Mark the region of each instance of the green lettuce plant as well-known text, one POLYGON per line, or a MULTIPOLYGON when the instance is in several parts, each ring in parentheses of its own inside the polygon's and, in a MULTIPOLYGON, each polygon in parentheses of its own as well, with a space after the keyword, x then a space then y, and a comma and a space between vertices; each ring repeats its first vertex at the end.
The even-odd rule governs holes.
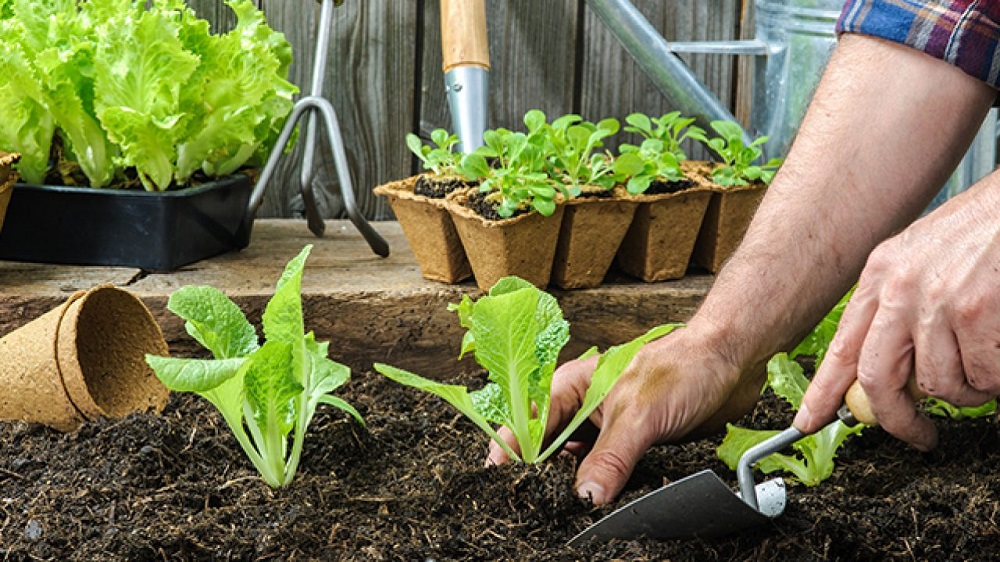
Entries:
POLYGON ((559 353, 569 340, 569 323, 565 321, 555 298, 518 277, 506 277, 497 282, 487 295, 475 302, 465 295, 460 303, 448 308, 457 312, 461 325, 468 330, 463 339, 460 357, 472 351, 477 362, 488 371, 489 384, 473 392, 462 386, 437 382, 392 366, 376 363, 375 370, 399 383, 426 391, 441 397, 465 415, 504 449, 510 457, 528 463, 541 462, 557 451, 573 432, 600 404, 643 344, 670 332, 676 325, 658 327, 628 343, 613 347, 600 356, 582 406, 566 428, 543 450, 545 429, 549 413, 550 388, 559 353), (519 445, 520 453, 516 452, 500 438, 492 424, 504 425, 512 431, 519 445))
POLYGON ((723 161, 722 165, 714 169, 712 173, 713 181, 722 186, 746 185, 759 181, 768 185, 783 161, 783 158, 772 158, 762 165, 753 164, 763 155, 761 147, 769 139, 766 135, 755 139, 748 145, 744 145, 742 128, 736 123, 721 120, 710 122, 711 127, 719 136, 706 141, 707 146, 719 155, 723 161))
POLYGON ((211 34, 209 22, 198 18, 182 0, 2 0, 0 18, 0 96, 0 150, 23 154, 18 168, 25 181, 40 185, 53 165, 77 164, 94 188, 119 184, 133 173, 147 190, 163 190, 173 185, 183 186, 197 170, 213 178, 227 175, 243 166, 263 163, 292 107, 297 88, 286 79, 291 61, 291 47, 283 35, 268 28, 262 12, 249 0, 227 0, 237 19, 234 28, 226 34, 211 34), (54 138, 62 140, 64 162, 49 162, 54 138))
POLYGON ((479 182, 479 191, 487 194, 488 201, 496 203, 498 216, 505 218, 513 216, 516 212, 533 209, 545 216, 551 216, 555 211, 558 191, 546 171, 546 161, 541 136, 515 132, 502 128, 484 132, 484 145, 462 158, 459 170, 467 179, 479 182))
POLYGON ((620 154, 613 163, 613 169, 615 174, 626 181, 625 185, 628 192, 635 195, 642 194, 656 181, 676 182, 684 180, 686 176, 680 166, 680 162, 675 153, 670 150, 665 142, 659 139, 646 139, 638 146, 623 143, 619 148, 620 154))
POLYGON ((662 150, 671 152, 678 161, 686 160, 686 155, 681 145, 685 140, 690 139, 706 143, 705 131, 694 125, 695 119, 682 116, 679 110, 662 115, 658 118, 653 118, 641 113, 633 113, 626 117, 627 126, 623 130, 641 135, 645 139, 655 139, 663 142, 662 150))
POLYGON ((556 118, 551 124, 546 122, 546 115, 539 110, 531 110, 526 113, 524 120, 528 128, 529 136, 536 135, 541 137, 546 159, 548 172, 554 181, 565 187, 564 196, 573 197, 580 195, 582 185, 590 185, 611 189, 616 182, 611 164, 613 160, 610 154, 598 151, 604 146, 603 141, 617 133, 620 127, 619 121, 612 118, 604 119, 596 123, 585 121, 579 115, 569 114, 556 118))
POLYGON ((317 342, 312 332, 304 333, 300 291, 304 264, 311 249, 311 244, 288 263, 261 319, 266 342, 260 346, 255 330, 235 303, 215 288, 207 286, 186 286, 173 293, 168 302, 168 309, 184 319, 186 332, 213 354, 213 359, 176 358, 147 355, 146 360, 163 384, 173 391, 197 393, 217 408, 251 462, 270 486, 280 487, 292 482, 299 463, 307 428, 320 402, 345 410, 360 423, 364 423, 359 413, 344 400, 331 394, 350 378, 350 369, 328 358, 329 342, 317 342))
POLYGON ((458 134, 449 134, 445 129, 436 129, 431 132, 431 145, 424 144, 418 136, 412 133, 406 134, 406 143, 409 150, 421 161, 423 168, 439 176, 453 175, 457 174, 457 168, 461 160, 462 154, 454 151, 459 141, 458 134))

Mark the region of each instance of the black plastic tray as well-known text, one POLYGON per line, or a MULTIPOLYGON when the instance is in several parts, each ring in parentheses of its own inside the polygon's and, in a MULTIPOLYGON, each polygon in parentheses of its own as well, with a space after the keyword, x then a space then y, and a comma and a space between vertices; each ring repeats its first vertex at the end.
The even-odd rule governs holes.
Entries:
POLYGON ((251 188, 250 177, 240 174, 188 189, 155 193, 138 190, 121 190, 15 184, 0 236, 0 259, 64 264, 124 266, 156 271, 171 270, 212 256, 246 247, 249 242, 253 218, 247 211, 251 188))

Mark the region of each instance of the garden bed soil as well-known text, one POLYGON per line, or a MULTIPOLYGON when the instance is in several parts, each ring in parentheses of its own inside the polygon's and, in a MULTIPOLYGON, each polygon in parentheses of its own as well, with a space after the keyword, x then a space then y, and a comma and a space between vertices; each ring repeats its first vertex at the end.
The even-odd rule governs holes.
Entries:
MULTIPOLYGON (((536 466, 483 467, 486 438, 469 422, 438 398, 401 387, 373 373, 357 374, 340 393, 365 415, 367 430, 332 408, 321 406, 309 432, 298 477, 287 489, 271 490, 256 475, 216 411, 195 395, 173 394, 163 415, 137 414, 124 419, 91 421, 69 435, 28 423, 0 423, 0 560, 677 560, 987 560, 996 559, 1000 440, 996 419, 940 423, 941 443, 936 451, 922 455, 872 428, 847 444, 832 478, 816 489, 791 485, 787 512, 775 522, 734 537, 710 541, 620 541, 578 549, 566 548, 566 541, 617 506, 680 477, 711 467, 733 485, 736 479, 713 455, 720 436, 694 443, 656 447, 644 457, 618 504, 595 510, 572 494, 574 460, 564 457, 536 466)), ((774 398, 768 398, 742 424, 781 429, 792 415, 774 398)), ((482 374, 463 375, 461 382, 481 385, 482 374)))

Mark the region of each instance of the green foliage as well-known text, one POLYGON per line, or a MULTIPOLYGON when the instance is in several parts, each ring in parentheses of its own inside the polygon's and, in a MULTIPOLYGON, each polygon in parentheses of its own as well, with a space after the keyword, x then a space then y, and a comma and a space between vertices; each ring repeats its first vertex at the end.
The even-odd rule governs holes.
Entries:
POLYGON ((528 127, 529 136, 540 135, 546 156, 548 173, 553 180, 566 187, 565 195, 574 197, 579 195, 583 185, 591 185, 611 189, 616 183, 611 165, 612 159, 611 154, 596 152, 604 146, 603 140, 617 133, 620 126, 618 121, 612 118, 600 120, 597 124, 582 119, 579 115, 571 114, 564 115, 556 119, 550 124, 546 122, 545 114, 538 110, 530 110, 525 117, 525 122, 528 127))
POLYGON ((479 182, 481 192, 488 193, 498 206, 497 212, 502 217, 512 217, 516 211, 534 209, 544 216, 550 216, 555 212, 557 192, 556 186, 546 171, 546 161, 542 136, 537 134, 530 135, 520 132, 515 132, 502 128, 484 132, 484 145, 462 158, 458 171, 468 179, 479 182))
POLYGON ((728 121, 713 121, 710 125, 719 136, 706 141, 707 146, 719 155, 723 161, 722 165, 712 171, 713 181, 722 186, 747 185, 752 182, 770 183, 777 169, 783 163, 783 158, 773 158, 762 165, 752 164, 763 155, 761 147, 768 139, 767 135, 757 138, 748 145, 744 145, 742 128, 738 124, 728 121))
POLYGON ((198 169, 213 178, 228 175, 242 166, 263 163, 291 109, 297 88, 286 79, 291 61, 291 47, 282 34, 272 31, 251 0, 227 0, 236 17, 236 26, 226 34, 212 35, 208 22, 201 19, 181 0, 52 0, 5 0, 0 13, 0 71, 6 78, 0 85, 0 150, 22 153, 19 171, 28 183, 42 184, 50 167, 49 153, 57 133, 66 147, 65 159, 78 165, 94 187, 107 186, 133 168, 147 190, 164 190, 173 183, 183 186, 198 169))
POLYGON ((675 154, 667 148, 667 143, 659 139, 647 139, 639 146, 628 144, 622 144, 619 149, 620 154, 613 164, 613 170, 618 177, 626 179, 626 188, 628 192, 635 195, 644 193, 654 181, 674 182, 684 180, 686 176, 680 166, 680 162, 675 154))
MULTIPOLYGON (((848 437, 859 434, 864 426, 849 427, 841 421, 828 425, 815 434, 803 438, 793 444, 794 455, 775 453, 761 460, 756 467, 766 474, 779 470, 790 472, 799 481, 808 486, 818 485, 832 474, 837 451, 848 437)), ((768 363, 768 386, 779 396, 785 399, 796 411, 801 405, 801 401, 809 382, 799 364, 783 353, 775 356, 768 363)), ((727 434, 717 450, 718 456, 733 470, 742 456, 750 448, 775 435, 779 431, 764 431, 741 428, 727 423, 727 434)))
POLYGON ((550 388, 559 353, 569 339, 569 328, 555 298, 517 277, 507 277, 497 282, 488 295, 474 302, 466 295, 459 304, 448 307, 457 312, 461 325, 468 330, 462 342, 461 355, 472 352, 477 362, 488 371, 489 383, 482 389, 471 391, 462 386, 440 383, 392 366, 375 364, 377 371, 397 382, 432 393, 448 401, 503 447, 512 458, 528 463, 540 462, 559 450, 562 444, 589 416, 606 396, 643 344, 670 332, 675 325, 659 327, 628 343, 613 347, 600 357, 582 406, 566 428, 543 450, 544 435, 549 413, 550 388), (520 450, 519 455, 500 438, 492 424, 501 424, 509 428, 516 437, 520 450))
POLYGON ((624 127, 625 131, 639 134, 645 139, 655 139, 663 142, 663 150, 672 153, 678 162, 686 159, 686 155, 682 148, 681 143, 688 139, 707 142, 704 130, 694 125, 695 119, 682 116, 679 111, 674 111, 657 118, 653 118, 641 113, 630 114, 626 119, 628 126, 624 127))
POLYGON ((993 399, 980 406, 968 407, 957 407, 937 398, 927 397, 924 401, 924 411, 933 416, 944 417, 956 420, 970 419, 991 416, 997 412, 997 400, 993 399))
POLYGON ((197 393, 216 406, 251 461, 270 486, 279 487, 292 482, 299 463, 306 430, 320 402, 345 410, 363 424, 360 414, 344 400, 330 394, 350 378, 350 369, 329 359, 329 342, 317 342, 312 332, 304 334, 300 293, 304 264, 312 245, 288 263, 264 312, 262 321, 266 342, 260 346, 254 328, 235 304, 217 289, 207 286, 186 286, 173 293, 168 302, 168 309, 184 319, 186 332, 213 354, 214 359, 189 359, 147 355, 146 360, 161 381, 171 390, 197 393))
POLYGON ((435 174, 441 176, 455 174, 461 158, 461 153, 456 153, 455 148, 459 142, 457 134, 449 134, 445 129, 435 129, 431 134, 431 142, 434 146, 424 145, 417 135, 410 133, 406 135, 406 143, 408 148, 420 159, 425 170, 429 170, 435 174))

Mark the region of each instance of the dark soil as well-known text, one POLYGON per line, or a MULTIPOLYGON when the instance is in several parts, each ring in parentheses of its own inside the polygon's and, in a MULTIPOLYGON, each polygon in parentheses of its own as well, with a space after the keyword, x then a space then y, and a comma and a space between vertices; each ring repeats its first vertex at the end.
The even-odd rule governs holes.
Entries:
POLYGON ((477 182, 472 182, 456 176, 449 176, 437 177, 421 174, 417 179, 414 186, 414 193, 423 196, 434 199, 442 199, 450 193, 458 189, 475 186, 477 182))
MULTIPOLYGON (((566 540, 614 508, 593 509, 572 494, 574 461, 565 457, 536 466, 483 467, 486 437, 438 398, 408 390, 374 374, 359 374, 341 392, 367 419, 367 430, 339 412, 322 406, 311 428, 298 478, 287 489, 271 490, 258 477, 209 403, 195 396, 174 394, 162 415, 134 415, 122 420, 100 420, 65 435, 28 423, 0 423, 0 560, 756 560, 991 560, 997 558, 1000 433, 995 419, 940 423, 942 442, 937 451, 921 455, 872 428, 846 446, 832 478, 817 488, 790 486, 788 510, 777 521, 741 535, 714 541, 620 541, 578 549, 565 548, 566 540)), ((694 444, 656 447, 642 460, 621 501, 631 500, 667 482, 709 467, 735 485, 735 478, 714 456, 718 436, 694 444)), ((791 415, 770 398, 743 425, 784 428, 791 415)), ((460 382, 478 385, 482 375, 468 375, 460 382)))
POLYGON ((656 178, 643 194, 650 195, 676 193, 687 189, 695 185, 694 181, 688 179, 684 179, 676 181, 664 181, 656 178))
POLYGON ((527 206, 523 206, 516 209, 510 217, 502 217, 498 212, 499 207, 498 203, 487 198, 492 193, 485 193, 477 191, 472 191, 467 198, 466 206, 477 213, 485 219, 493 221, 503 220, 531 212, 531 208, 527 206))

